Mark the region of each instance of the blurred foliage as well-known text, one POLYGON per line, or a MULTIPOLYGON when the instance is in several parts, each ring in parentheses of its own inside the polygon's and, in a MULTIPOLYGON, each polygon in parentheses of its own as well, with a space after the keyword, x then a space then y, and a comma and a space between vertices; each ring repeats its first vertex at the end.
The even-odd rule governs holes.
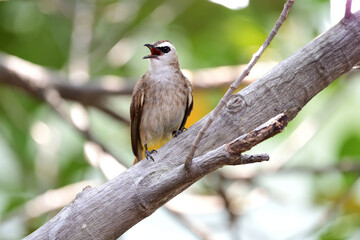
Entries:
MULTIPOLYGON (((115 75, 138 78, 147 70, 148 63, 140 58, 148 52, 142 45, 162 39, 170 39, 178 49, 181 66, 190 70, 246 63, 264 40, 281 12, 284 0, 251 0, 247 8, 235 10, 204 0, 199 1, 191 0, 125 0, 121 1, 109 0, 98 1, 94 0, 12 0, 0 2, 0 51, 19 57, 37 64, 70 74, 70 66, 74 62, 74 32, 75 26, 89 25, 90 44, 86 53, 76 57, 88 64, 89 78, 107 75, 115 75), (79 19, 75 15, 82 10, 79 19)), ((55 189, 87 179, 105 179, 98 168, 92 167, 84 157, 82 138, 44 103, 20 91, 0 85, 0 219, 0 239, 18 239, 27 235, 56 214, 54 210, 35 218, 28 216, 25 210, 27 202, 50 189, 55 189)), ((320 167, 350 159, 360 164, 360 112, 355 110, 360 108, 359 90, 359 74, 346 76, 321 93, 301 112, 284 133, 255 148, 256 152, 270 152, 289 138, 303 122, 311 122, 308 128, 303 128, 304 133, 316 131, 289 161, 284 168, 303 165, 320 167)), ((310 205, 325 208, 333 202, 340 201, 340 206, 333 219, 328 219, 329 223, 313 235, 315 239, 348 239, 360 230, 360 194, 359 173, 344 173, 338 170, 330 174, 301 175, 311 182, 310 205), (346 199, 341 200, 346 193, 346 199)), ((263 57, 261 61, 281 61, 330 26, 330 4, 328 0, 302 0, 295 3, 288 19, 263 57)), ((115 153, 130 164, 133 159, 130 147, 129 127, 94 111, 90 110, 91 128, 96 136, 115 153)), ((216 106, 225 89, 207 89, 194 92, 195 107, 187 125, 192 125, 216 106)), ((199 193, 215 193, 209 186, 217 187, 218 177, 209 177, 193 188, 199 193)), ((127 116, 130 99, 126 97, 115 102, 116 107, 127 116)), ((267 187, 259 179, 259 186, 267 187)))

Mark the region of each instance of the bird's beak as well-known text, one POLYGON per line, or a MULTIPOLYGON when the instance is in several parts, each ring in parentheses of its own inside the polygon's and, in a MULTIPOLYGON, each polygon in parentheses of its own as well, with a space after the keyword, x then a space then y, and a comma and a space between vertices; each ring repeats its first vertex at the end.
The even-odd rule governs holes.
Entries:
POLYGON ((151 52, 151 54, 143 57, 143 59, 154 58, 158 58, 158 56, 162 55, 162 52, 157 48, 151 44, 145 44, 144 46, 148 47, 151 52))

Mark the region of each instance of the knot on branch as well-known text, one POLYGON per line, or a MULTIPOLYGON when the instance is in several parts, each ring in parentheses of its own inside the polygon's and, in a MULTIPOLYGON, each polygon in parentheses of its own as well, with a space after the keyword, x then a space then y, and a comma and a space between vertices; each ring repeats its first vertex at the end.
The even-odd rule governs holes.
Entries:
POLYGON ((237 113, 244 110, 246 106, 246 103, 242 95, 238 94, 234 94, 236 95, 232 95, 227 104, 226 107, 230 113, 237 113))

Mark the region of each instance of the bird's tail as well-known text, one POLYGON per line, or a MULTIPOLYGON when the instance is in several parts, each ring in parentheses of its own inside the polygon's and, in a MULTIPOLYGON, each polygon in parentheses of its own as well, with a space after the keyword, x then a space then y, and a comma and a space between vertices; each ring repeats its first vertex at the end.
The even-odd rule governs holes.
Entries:
POLYGON ((138 158, 136 156, 132 165, 134 165, 139 162, 138 158))
POLYGON ((137 146, 137 152, 135 156, 136 156, 134 160, 133 165, 134 165, 139 162, 139 161, 143 159, 143 151, 144 151, 141 143, 140 142, 137 146))

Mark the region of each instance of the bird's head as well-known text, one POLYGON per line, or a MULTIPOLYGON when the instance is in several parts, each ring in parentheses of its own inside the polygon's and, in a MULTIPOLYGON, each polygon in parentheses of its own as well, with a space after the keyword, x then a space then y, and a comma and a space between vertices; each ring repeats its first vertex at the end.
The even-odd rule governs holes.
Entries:
POLYGON ((178 57, 175 48, 170 41, 166 40, 162 40, 160 41, 155 42, 152 44, 145 44, 144 46, 148 47, 151 52, 149 55, 143 57, 143 59, 149 59, 151 65, 159 66, 174 65, 178 66, 179 65, 178 61, 178 57))

